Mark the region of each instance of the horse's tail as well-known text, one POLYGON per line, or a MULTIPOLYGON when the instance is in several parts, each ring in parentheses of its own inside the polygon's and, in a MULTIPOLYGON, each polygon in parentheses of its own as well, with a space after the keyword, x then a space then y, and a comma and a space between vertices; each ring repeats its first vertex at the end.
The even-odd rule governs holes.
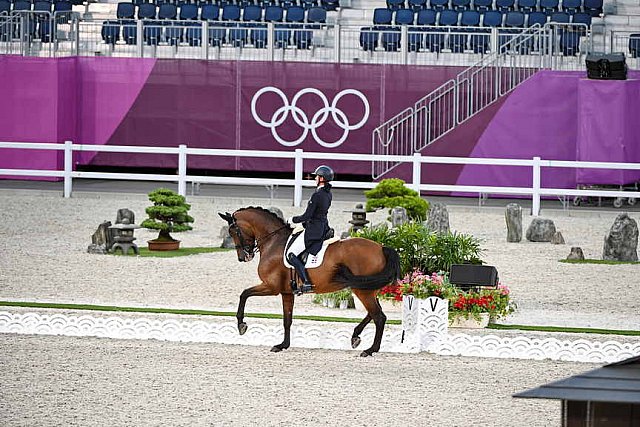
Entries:
POLYGON ((354 289, 372 290, 381 288, 395 281, 400 278, 400 259, 398 254, 394 249, 383 246, 382 250, 386 260, 386 264, 382 271, 374 275, 360 276, 354 275, 346 265, 342 264, 339 265, 333 278, 333 282, 337 282, 354 289))

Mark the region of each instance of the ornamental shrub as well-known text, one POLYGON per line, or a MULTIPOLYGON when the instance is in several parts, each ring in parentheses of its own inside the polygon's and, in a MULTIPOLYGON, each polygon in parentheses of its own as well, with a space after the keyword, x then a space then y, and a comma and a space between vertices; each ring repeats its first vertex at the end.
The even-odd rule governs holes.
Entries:
POLYGON ((397 178, 391 178, 380 181, 376 187, 370 190, 364 192, 367 199, 366 206, 366 210, 370 212, 379 208, 387 208, 391 209, 398 206, 406 209, 409 218, 421 221, 425 220, 429 206, 428 202, 421 198, 417 192, 405 186, 405 182, 397 178))
POLYGON ((142 227, 152 230, 159 230, 159 235, 157 240, 166 241, 174 241, 169 233, 187 231, 193 228, 188 224, 194 222, 194 218, 187 214, 192 205, 186 203, 186 198, 169 189, 163 188, 159 188, 149 193, 148 198, 154 204, 144 210, 149 217, 141 223, 142 227))
POLYGON ((366 238, 395 249, 399 253, 402 275, 418 270, 430 274, 442 271, 449 271, 452 264, 461 264, 465 263, 482 264, 480 257, 482 251, 479 240, 471 235, 456 233, 438 233, 432 232, 420 223, 410 222, 391 229, 385 224, 372 227, 368 227, 351 234, 354 236, 366 238))

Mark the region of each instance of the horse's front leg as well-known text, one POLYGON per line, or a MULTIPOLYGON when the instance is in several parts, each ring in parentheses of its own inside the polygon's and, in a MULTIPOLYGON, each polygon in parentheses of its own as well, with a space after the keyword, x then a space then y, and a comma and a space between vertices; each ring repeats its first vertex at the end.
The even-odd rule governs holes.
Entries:
POLYGON ((280 292, 273 287, 263 282, 259 285, 254 286, 246 289, 241 293, 240 298, 239 304, 236 316, 238 321, 238 329, 241 336, 247 331, 247 325, 244 321, 244 315, 246 302, 249 297, 256 296, 263 296, 276 295, 280 292))
POLYGON ((292 315, 294 303, 294 297, 292 293, 282 293, 283 311, 284 337, 283 343, 273 346, 271 350, 273 352, 279 352, 290 347, 290 331, 292 323, 292 315))

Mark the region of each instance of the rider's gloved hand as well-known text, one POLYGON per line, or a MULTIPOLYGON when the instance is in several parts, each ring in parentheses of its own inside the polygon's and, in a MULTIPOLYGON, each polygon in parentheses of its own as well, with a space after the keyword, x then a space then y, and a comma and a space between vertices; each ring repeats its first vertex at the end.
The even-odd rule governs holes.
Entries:
POLYGON ((287 223, 290 225, 294 226, 297 224, 293 221, 293 217, 289 217, 287 220, 287 223))

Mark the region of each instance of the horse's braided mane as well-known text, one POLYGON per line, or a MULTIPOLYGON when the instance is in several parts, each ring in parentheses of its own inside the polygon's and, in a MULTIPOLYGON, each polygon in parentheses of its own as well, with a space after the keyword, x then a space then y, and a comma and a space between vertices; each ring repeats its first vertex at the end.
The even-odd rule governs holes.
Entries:
POLYGON ((278 215, 271 211, 262 207, 256 206, 258 207, 250 206, 236 210, 236 213, 239 212, 246 210, 256 210, 262 212, 263 212, 277 220, 281 225, 287 225, 278 215))

